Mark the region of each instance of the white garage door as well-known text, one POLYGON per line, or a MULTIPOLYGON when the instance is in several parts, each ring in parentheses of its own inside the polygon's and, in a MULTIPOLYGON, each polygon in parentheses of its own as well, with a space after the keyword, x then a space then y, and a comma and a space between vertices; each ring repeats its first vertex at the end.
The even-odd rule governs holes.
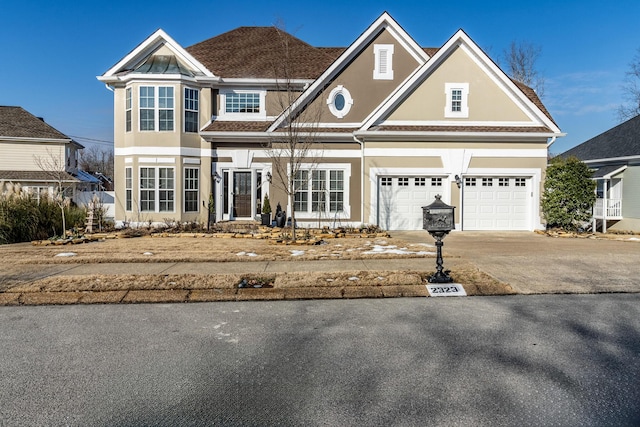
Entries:
POLYGON ((463 230, 530 230, 530 179, 518 177, 466 177, 464 182, 463 199, 463 230))
POLYGON ((378 220, 379 227, 388 230, 421 230, 423 226, 422 213, 422 207, 430 204, 434 201, 437 194, 443 195, 443 177, 406 176, 402 177, 379 177, 378 220))

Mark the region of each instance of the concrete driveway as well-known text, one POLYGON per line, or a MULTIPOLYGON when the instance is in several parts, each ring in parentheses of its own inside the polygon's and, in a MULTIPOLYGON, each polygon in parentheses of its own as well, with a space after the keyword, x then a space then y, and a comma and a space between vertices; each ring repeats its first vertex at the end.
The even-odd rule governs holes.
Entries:
MULTIPOLYGON (((516 291, 523 294, 556 293, 640 292, 640 240, 622 240, 587 238, 554 238, 530 232, 465 232, 452 232, 444 240, 444 267, 452 270, 461 262, 468 262, 496 278, 511 285, 516 291)), ((413 231, 411 232, 392 232, 393 236, 412 242, 434 243, 433 238, 425 231, 413 231)))

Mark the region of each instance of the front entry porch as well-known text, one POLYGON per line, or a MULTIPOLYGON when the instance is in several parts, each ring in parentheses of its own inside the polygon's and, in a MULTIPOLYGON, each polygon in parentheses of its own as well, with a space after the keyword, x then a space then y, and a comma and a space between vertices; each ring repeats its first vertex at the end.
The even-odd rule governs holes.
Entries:
POLYGON ((218 176, 219 181, 216 186, 220 193, 220 198, 222 206, 222 215, 217 219, 230 221, 241 220, 246 221, 255 219, 261 212, 263 195, 266 188, 263 188, 267 182, 263 180, 263 169, 247 169, 223 168, 218 176))

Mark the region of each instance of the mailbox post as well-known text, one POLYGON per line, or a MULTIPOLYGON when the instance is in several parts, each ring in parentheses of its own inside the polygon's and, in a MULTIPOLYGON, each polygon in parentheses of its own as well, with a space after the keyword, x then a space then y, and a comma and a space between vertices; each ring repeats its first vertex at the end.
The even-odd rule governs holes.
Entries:
POLYGON ((436 264, 436 273, 428 278, 429 283, 450 283, 454 280, 448 275, 449 271, 443 271, 442 248, 443 244, 442 240, 449 232, 455 228, 454 221, 454 213, 455 207, 448 205, 441 201, 441 195, 436 195, 433 203, 427 206, 423 206, 423 229, 427 230, 436 240, 437 255, 436 264))

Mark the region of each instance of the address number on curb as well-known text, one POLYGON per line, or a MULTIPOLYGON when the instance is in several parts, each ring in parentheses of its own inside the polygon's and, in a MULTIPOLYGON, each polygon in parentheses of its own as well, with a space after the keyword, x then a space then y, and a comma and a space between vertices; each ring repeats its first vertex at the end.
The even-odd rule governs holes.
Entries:
POLYGON ((465 296, 467 295, 462 285, 454 283, 449 284, 432 284, 426 285, 426 286, 431 297, 442 296, 465 296))

